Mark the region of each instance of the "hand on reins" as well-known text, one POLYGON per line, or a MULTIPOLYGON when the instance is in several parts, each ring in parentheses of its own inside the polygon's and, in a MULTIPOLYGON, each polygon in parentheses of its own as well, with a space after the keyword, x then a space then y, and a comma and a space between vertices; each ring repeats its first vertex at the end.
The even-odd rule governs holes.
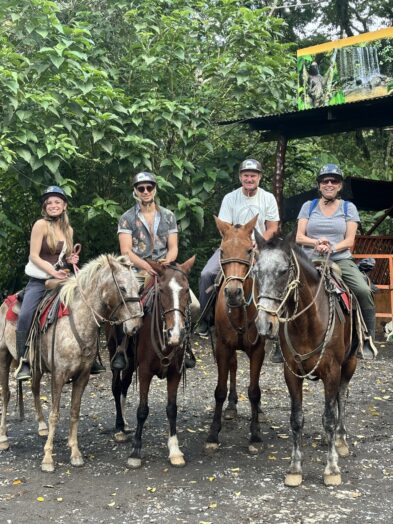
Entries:
POLYGON ((76 253, 71 253, 71 255, 66 258, 66 262, 69 264, 78 264, 79 260, 79 255, 76 253))
POLYGON ((61 280, 63 280, 67 279, 69 275, 69 272, 70 271, 61 269, 56 271, 51 275, 54 278, 61 280))
POLYGON ((325 255, 331 252, 332 248, 330 241, 323 237, 319 239, 318 239, 314 249, 317 253, 324 255, 325 255))
POLYGON ((146 271, 146 272, 152 276, 156 276, 157 274, 157 273, 148 263, 144 261, 143 265, 142 263, 140 269, 142 269, 146 271))

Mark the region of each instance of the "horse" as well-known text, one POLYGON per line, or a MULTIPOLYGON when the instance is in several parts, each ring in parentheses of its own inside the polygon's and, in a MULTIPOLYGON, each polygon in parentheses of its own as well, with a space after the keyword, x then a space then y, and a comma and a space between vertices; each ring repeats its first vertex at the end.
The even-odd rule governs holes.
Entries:
POLYGON ((230 373, 229 413, 225 413, 225 418, 233 418, 236 412, 237 395, 236 390, 236 371, 237 365, 236 350, 241 350, 246 353, 250 361, 250 381, 248 391, 248 395, 251 407, 251 414, 249 452, 255 454, 259 452, 262 446, 259 418, 261 391, 259 385, 260 374, 265 355, 265 338, 258 334, 255 323, 257 313, 253 297, 254 280, 251 276, 251 271, 255 258, 252 235, 258 217, 256 216, 244 225, 231 225, 215 217, 217 227, 222 237, 220 249, 220 262, 224 280, 219 290, 215 308, 215 319, 216 347, 215 354, 218 372, 218 378, 215 393, 215 411, 205 446, 205 450, 209 453, 216 451, 219 444, 218 436, 221 429, 221 421, 223 405, 227 395, 227 387, 228 375, 230 373))
POLYGON ((291 400, 291 412, 290 421, 293 438, 293 444, 291 462, 284 481, 285 486, 298 487, 303 481, 301 443, 304 420, 302 404, 302 386, 305 378, 322 380, 324 388, 325 404, 322 420, 328 443, 327 462, 324 472, 324 483, 328 486, 341 485, 341 475, 338 463, 338 456, 344 457, 349 454, 345 421, 345 408, 348 386, 356 368, 357 361, 355 344, 351 343, 352 327, 337 303, 337 295, 327 275, 328 269, 327 261, 322 267, 322 274, 320 274, 301 249, 289 238, 283 239, 275 238, 267 242, 257 233, 256 238, 259 254, 254 273, 259 285, 259 293, 257 301, 258 316, 257 325, 259 333, 270 338, 279 335, 284 361, 284 374, 291 400))
MULTIPOLYGON (((138 284, 125 257, 115 257, 111 255, 100 255, 83 266, 76 276, 69 277, 61 286, 59 293, 60 299, 69 310, 69 315, 58 319, 45 333, 41 332, 32 361, 32 389, 38 424, 39 434, 47 437, 41 469, 46 472, 53 472, 55 468, 53 456, 53 442, 58 421, 61 395, 64 384, 71 381, 72 387, 68 444, 71 450, 71 465, 82 466, 84 462, 78 446, 77 432, 82 395, 89 379, 90 369, 97 352, 100 323, 123 324, 124 332, 134 334, 140 326, 143 313, 138 293, 138 284), (44 372, 51 373, 52 400, 49 421, 49 432, 44 419, 40 399, 40 382, 44 372)), ((17 358, 15 328, 15 322, 6 321, 7 306, 3 304, 0 309, 0 384, 2 388, 2 414, 0 426, 0 445, 3 450, 9 447, 6 424, 7 408, 10 396, 9 387, 9 374, 11 361, 17 358)))
POLYGON ((130 340, 126 349, 128 365, 124 371, 113 370, 112 390, 115 398, 116 414, 116 427, 115 440, 122 443, 127 439, 126 435, 127 427, 124 420, 124 410, 127 391, 132 379, 133 372, 138 368, 139 386, 139 402, 137 410, 137 426, 133 440, 131 453, 127 461, 127 466, 132 469, 141 468, 142 433, 149 411, 148 398, 151 381, 154 376, 167 381, 167 404, 166 411, 169 424, 169 436, 168 440, 169 460, 172 466, 181 467, 185 465, 184 455, 179 448, 176 428, 177 414, 177 391, 183 373, 186 344, 190 344, 191 326, 190 297, 189 290, 188 275, 195 261, 195 255, 182 264, 173 264, 165 266, 153 261, 148 261, 157 274, 154 280, 150 295, 151 305, 145 312, 142 326, 137 336, 135 353, 130 340))

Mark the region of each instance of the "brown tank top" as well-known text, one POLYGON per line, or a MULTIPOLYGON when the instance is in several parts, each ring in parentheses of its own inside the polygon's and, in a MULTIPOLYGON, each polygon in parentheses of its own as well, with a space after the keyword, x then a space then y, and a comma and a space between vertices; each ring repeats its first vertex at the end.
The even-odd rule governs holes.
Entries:
POLYGON ((46 239, 48 237, 44 236, 42 242, 42 244, 39 256, 44 260, 47 261, 53 265, 58 261, 58 259, 63 247, 64 241, 58 241, 55 253, 51 252, 46 239))

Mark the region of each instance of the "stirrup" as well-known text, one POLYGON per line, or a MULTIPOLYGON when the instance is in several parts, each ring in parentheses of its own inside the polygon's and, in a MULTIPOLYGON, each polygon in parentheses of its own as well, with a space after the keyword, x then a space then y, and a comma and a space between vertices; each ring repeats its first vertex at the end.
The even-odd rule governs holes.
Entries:
POLYGON ((362 350, 358 353, 358 357, 359 359, 368 360, 373 360, 377 357, 378 353, 378 351, 375 345, 371 336, 364 339, 364 342, 362 350))
POLYGON ((27 359, 23 358, 21 358, 19 362, 19 364, 16 370, 14 375, 16 380, 21 381, 25 381, 31 379, 31 374, 30 365, 27 359))

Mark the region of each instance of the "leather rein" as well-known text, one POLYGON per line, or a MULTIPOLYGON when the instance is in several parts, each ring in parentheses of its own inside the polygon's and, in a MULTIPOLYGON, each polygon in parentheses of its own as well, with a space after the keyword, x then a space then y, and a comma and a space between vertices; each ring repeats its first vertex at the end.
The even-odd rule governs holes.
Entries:
MULTIPOLYGON (((173 361, 179 349, 185 349, 186 345, 190 344, 191 328, 191 324, 190 297, 185 309, 173 307, 163 311, 160 299, 160 293, 157 275, 154 278, 154 299, 152 309, 152 315, 150 334, 151 344, 159 360, 161 365, 165 373, 173 361), (185 320, 186 335, 183 342, 177 346, 174 346, 171 351, 167 354, 165 352, 167 348, 166 343, 166 337, 167 329, 166 316, 172 312, 177 312, 181 314, 185 320)), ((188 279, 187 274, 176 266, 168 266, 174 271, 180 272, 188 279)), ((184 352, 181 365, 177 372, 181 373, 184 367, 185 350, 184 352)))
MULTIPOLYGON (((244 334, 248 334, 248 330, 257 317, 257 311, 254 316, 249 322, 247 316, 247 309, 253 302, 255 305, 254 298, 254 292, 255 280, 252 276, 252 288, 250 296, 248 300, 245 300, 244 293, 242 303, 238 305, 233 305, 226 303, 226 310, 228 319, 232 327, 238 336, 238 342, 239 346, 243 346, 243 338, 244 334), (242 308, 244 321, 241 327, 237 326, 234 324, 230 315, 232 309, 236 308, 242 308)), ((255 256, 255 251, 253 250, 249 260, 246 259, 233 257, 224 259, 220 259, 220 266, 224 279, 223 288, 225 289, 228 283, 234 280, 239 280, 242 284, 243 290, 244 292, 244 283, 249 277, 254 264, 255 256), (248 268, 244 276, 236 276, 232 275, 226 276, 224 270, 224 266, 231 263, 236 263, 244 265, 248 268)), ((252 343, 247 337, 249 345, 255 345, 259 338, 258 332, 256 338, 252 343)))

